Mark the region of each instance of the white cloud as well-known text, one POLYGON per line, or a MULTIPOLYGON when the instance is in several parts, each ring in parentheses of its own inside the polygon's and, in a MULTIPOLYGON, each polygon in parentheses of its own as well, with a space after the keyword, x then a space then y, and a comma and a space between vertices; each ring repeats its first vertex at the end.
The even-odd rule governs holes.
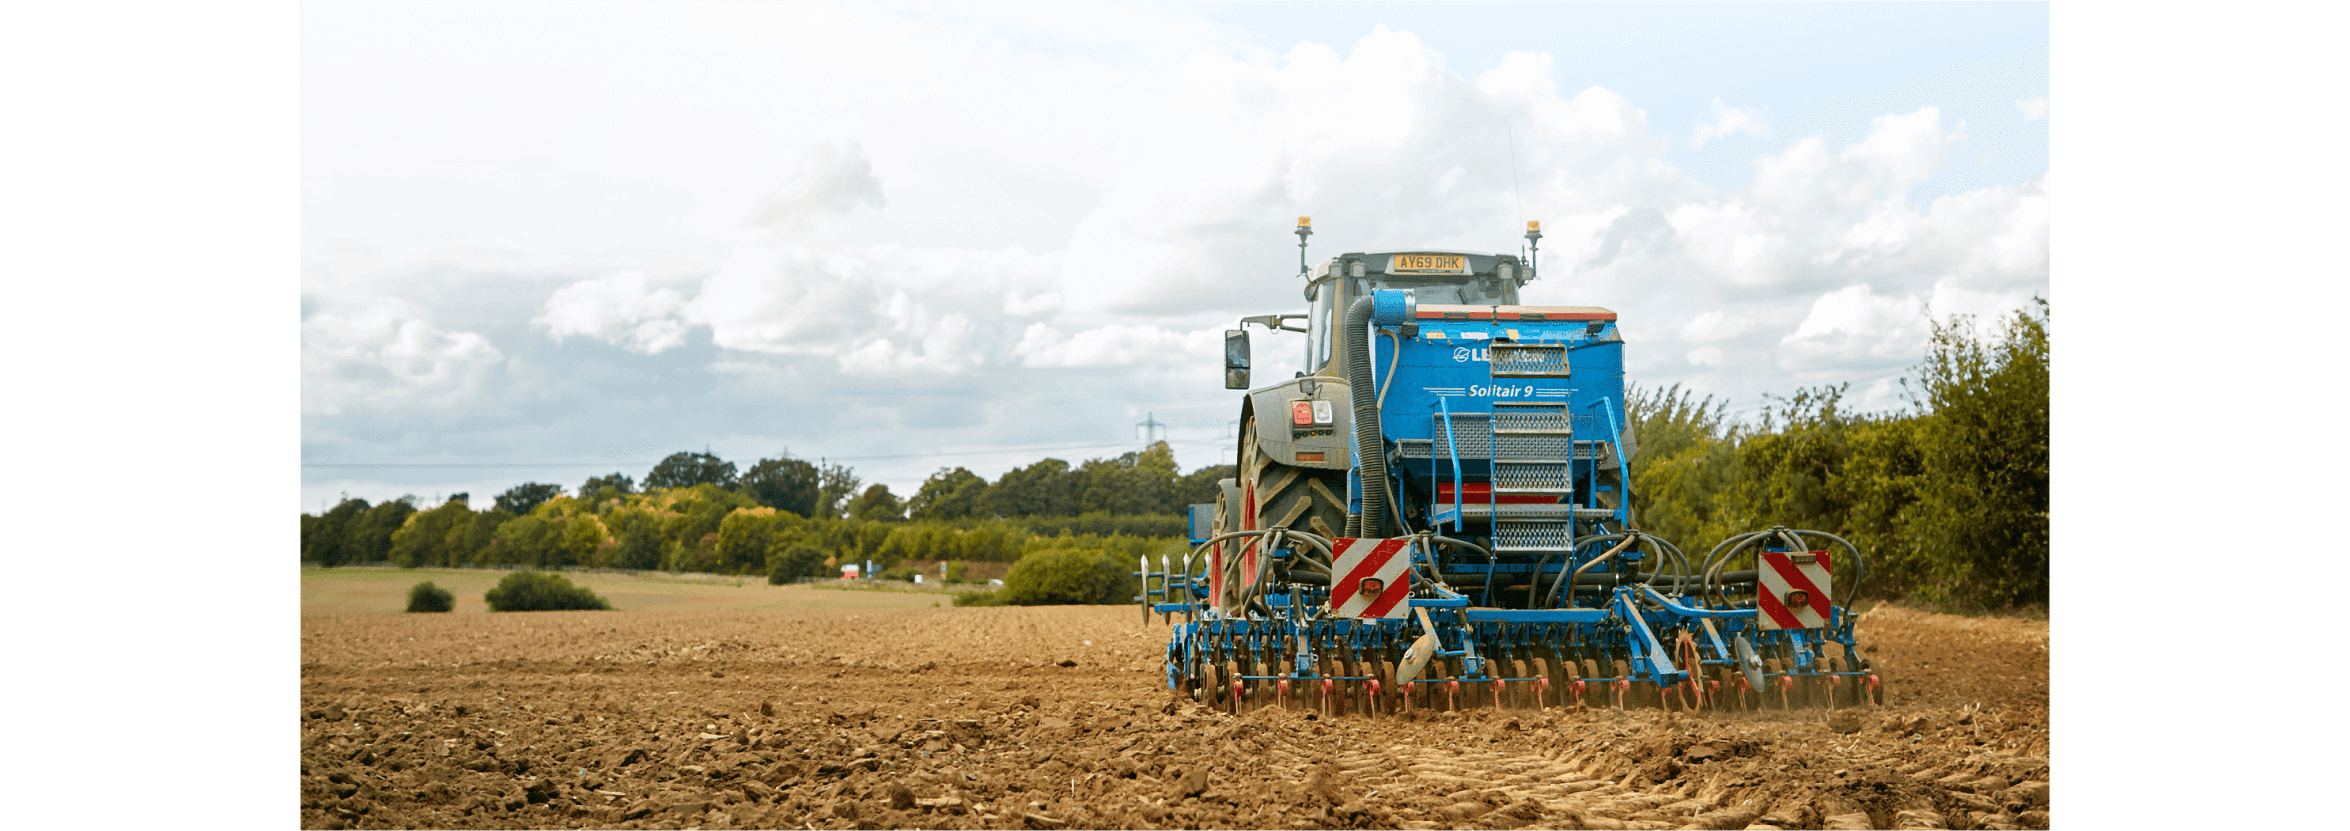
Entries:
POLYGON ((1699 148, 1712 139, 1725 137, 1734 133, 1740 133, 1759 138, 1767 137, 1769 133, 1767 121, 1759 110, 1748 108, 1731 108, 1718 98, 1712 101, 1713 123, 1699 125, 1695 130, 1688 144, 1689 148, 1699 148))
POLYGON ((479 333, 445 331, 426 321, 413 318, 397 304, 387 302, 350 312, 319 312, 306 317, 301 324, 303 414, 329 416, 360 410, 385 412, 454 410, 472 404, 486 377, 502 363, 505 357, 479 333))
POLYGON ((880 209, 888 204, 861 146, 852 142, 844 146, 821 144, 806 150, 791 178, 762 197, 743 225, 760 229, 788 238, 838 226, 859 208, 880 209))
POLYGON ((1120 367, 1167 364, 1198 365, 1220 353, 1222 338, 1219 330, 1179 332, 1158 327, 1116 324, 1086 329, 1066 338, 1046 323, 1030 324, 1013 353, 1021 357, 1023 366, 1035 368, 1120 367))
POLYGON ((1890 364, 1913 364, 1922 354, 1929 328, 1919 299, 1906 296, 1880 296, 1868 285, 1855 285, 1824 294, 1813 303, 1809 314, 1780 344, 1779 363, 1782 369, 1797 372, 1846 372, 1878 368, 1890 364))
POLYGON ((2016 101, 2016 105, 2026 124, 2047 119, 2049 114, 2049 104, 2047 96, 2036 96, 2016 101))
POLYGON ((1671 226, 1684 243, 1688 257, 1708 273, 1731 285, 1768 285, 1780 276, 1780 258, 1773 256, 1781 247, 1781 236, 1771 233, 1772 219, 1739 201, 1725 201, 1711 204, 1691 204, 1678 207, 1670 215, 1671 226))
POLYGON ((1926 106, 1908 114, 1878 116, 1873 120, 1871 132, 1861 141, 1845 149, 1841 155, 1844 160, 1861 162, 1876 174, 1875 183, 1887 188, 1900 187, 1928 178, 1945 166, 1944 151, 1964 138, 1962 130, 1945 133, 1939 127, 1940 112, 1936 106, 1926 106))
POLYGON ((1719 310, 1709 310, 1694 317, 1681 328, 1681 336, 1683 340, 1694 343, 1713 343, 1733 339, 1746 334, 1754 328, 1752 320, 1744 317, 1732 317, 1719 310))
POLYGON ((532 322, 560 344, 566 337, 582 336, 618 345, 640 354, 656 354, 683 345, 688 322, 681 317, 687 310, 686 300, 675 291, 667 288, 648 290, 642 274, 631 271, 604 278, 582 281, 555 291, 532 322))
POLYGON ((1959 314, 1970 318, 1976 338, 1990 338, 2013 312, 2029 310, 2035 293, 2045 297, 2045 291, 2034 287, 2019 287, 2003 291, 1974 291, 1947 280, 1936 282, 1925 305, 1936 320, 1946 320, 1959 314))

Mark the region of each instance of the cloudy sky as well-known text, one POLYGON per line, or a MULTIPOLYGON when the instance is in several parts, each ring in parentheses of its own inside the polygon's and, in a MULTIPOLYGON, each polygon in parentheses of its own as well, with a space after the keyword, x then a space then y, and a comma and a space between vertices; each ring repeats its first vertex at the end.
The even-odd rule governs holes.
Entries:
MULTIPOLYGON (((2045 4, 1247 4, 1121 5, 540 4, 306 3, 301 16, 300 393, 303 510, 338 498, 493 494, 523 480, 576 484, 614 469, 638 477, 665 453, 704 448, 741 463, 781 453, 840 461, 906 495, 942 465, 990 476, 1049 455, 1075 461, 1134 449, 1149 418, 1165 424, 1183 468, 1229 461, 1239 394, 1221 389, 1218 338, 1241 315, 1302 310, 1293 222, 1313 216, 1312 256, 1413 247, 1516 251, 1525 219, 1544 222, 1543 273, 1528 302, 1605 305, 1623 314, 1629 376, 1640 385, 1682 384, 1753 414, 1766 394, 1847 381, 1864 408, 1901 406, 1894 380, 1922 357, 1930 315, 1995 315, 2049 292, 2049 23, 2045 4)), ((1301 335, 1257 334, 1260 375, 1293 370, 1301 335)))

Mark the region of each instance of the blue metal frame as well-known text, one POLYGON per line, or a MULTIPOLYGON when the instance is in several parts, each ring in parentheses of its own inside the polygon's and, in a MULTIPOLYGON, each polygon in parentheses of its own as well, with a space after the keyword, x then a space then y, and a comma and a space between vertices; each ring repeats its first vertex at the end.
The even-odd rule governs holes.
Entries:
MULTIPOLYGON (((1741 640, 1793 660, 1773 678, 1826 676, 1813 657, 1840 646, 1853 668, 1837 675, 1863 676, 1846 609, 1832 607, 1828 626, 1813 630, 1762 630, 1752 601, 1718 600, 1639 582, 1643 566, 1662 567, 1632 546, 1603 564, 1592 540, 1631 526, 1630 463, 1615 402, 1625 398, 1621 342, 1614 319, 1477 320, 1413 318, 1397 292, 1380 292, 1377 323, 1394 338, 1367 337, 1375 383, 1386 390, 1380 422, 1386 451, 1398 451, 1389 483, 1363 482, 1355 442, 1347 440, 1348 511, 1359 512, 1365 488, 1393 487, 1399 517, 1418 507, 1426 531, 1446 529, 1493 552, 1492 560, 1436 555, 1429 545, 1410 546, 1411 615, 1397 620, 1328 618, 1329 587, 1290 583, 1262 594, 1269 616, 1251 611, 1228 615, 1209 598, 1207 575, 1142 571, 1146 609, 1170 617, 1180 614, 1168 646, 1167 681, 1171 689, 1201 675, 1204 660, 1281 668, 1282 675, 1237 675, 1243 682, 1320 679, 1320 656, 1341 656, 1358 663, 1373 655, 1394 655, 1424 633, 1437 636, 1436 657, 1461 659, 1461 681, 1528 680, 1500 677, 1512 658, 1573 654, 1628 662, 1626 675, 1586 681, 1638 681, 1665 688, 1690 680, 1710 667, 1737 667, 1730 645, 1741 640), (1496 402, 1557 403, 1565 409, 1565 548, 1529 553, 1525 543, 1497 552, 1491 533, 1503 506, 1493 482, 1503 431, 1489 430, 1486 455, 1463 458, 1462 443, 1479 441, 1474 418, 1494 419, 1496 402), (1490 345, 1502 341, 1563 346, 1565 372, 1552 375, 1493 374, 1490 345), (1498 574, 1514 578, 1530 580, 1523 608, 1497 608, 1491 580, 1498 574), (1452 578, 1483 576, 1488 591, 1473 608, 1469 596, 1423 580, 1423 570, 1452 578), (1488 484, 1486 521, 1469 522, 1464 491, 1475 483, 1488 484), (1597 511, 1604 460, 1615 459, 1615 508, 1597 511), (1586 567, 1604 580, 1580 587, 1570 578, 1586 567), (1428 442, 1428 454, 1401 453, 1412 442, 1428 442), (1450 500, 1438 498, 1444 482, 1453 486, 1450 500), (1434 631, 1422 632, 1423 613, 1434 631)), ((1362 681, 1366 676, 1330 675, 1331 680, 1362 681)), ((1515 445, 1541 451, 1541 443, 1515 445)))

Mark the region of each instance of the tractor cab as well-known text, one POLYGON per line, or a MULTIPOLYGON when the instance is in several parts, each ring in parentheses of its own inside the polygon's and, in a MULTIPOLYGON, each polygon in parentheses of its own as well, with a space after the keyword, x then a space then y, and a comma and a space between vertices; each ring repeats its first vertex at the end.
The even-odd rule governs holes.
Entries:
POLYGON ((1530 278, 1516 256, 1439 251, 1410 251, 1379 253, 1347 253, 1327 261, 1309 272, 1304 293, 1312 308, 1307 315, 1305 368, 1309 374, 1324 374, 1334 353, 1331 333, 1338 327, 1336 318, 1356 299, 1378 290, 1410 290, 1420 305, 1514 306, 1519 303, 1518 289, 1530 278))

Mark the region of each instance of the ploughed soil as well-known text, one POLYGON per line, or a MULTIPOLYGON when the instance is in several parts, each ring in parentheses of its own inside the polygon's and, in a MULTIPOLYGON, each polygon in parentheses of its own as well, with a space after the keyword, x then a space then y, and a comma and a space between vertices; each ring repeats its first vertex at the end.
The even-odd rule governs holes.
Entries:
POLYGON ((1887 606, 1867 612, 1856 629, 1889 694, 1885 707, 1734 712, 1569 707, 1332 717, 1304 710, 1262 709, 1235 716, 1180 700, 1164 688, 1159 667, 1169 629, 1130 606, 725 612, 580 612, 449 615, 315 615, 302 618, 299 809, 302 827, 681 828, 2046 828, 2049 822, 2048 625, 2042 621, 1946 616, 1887 606))

